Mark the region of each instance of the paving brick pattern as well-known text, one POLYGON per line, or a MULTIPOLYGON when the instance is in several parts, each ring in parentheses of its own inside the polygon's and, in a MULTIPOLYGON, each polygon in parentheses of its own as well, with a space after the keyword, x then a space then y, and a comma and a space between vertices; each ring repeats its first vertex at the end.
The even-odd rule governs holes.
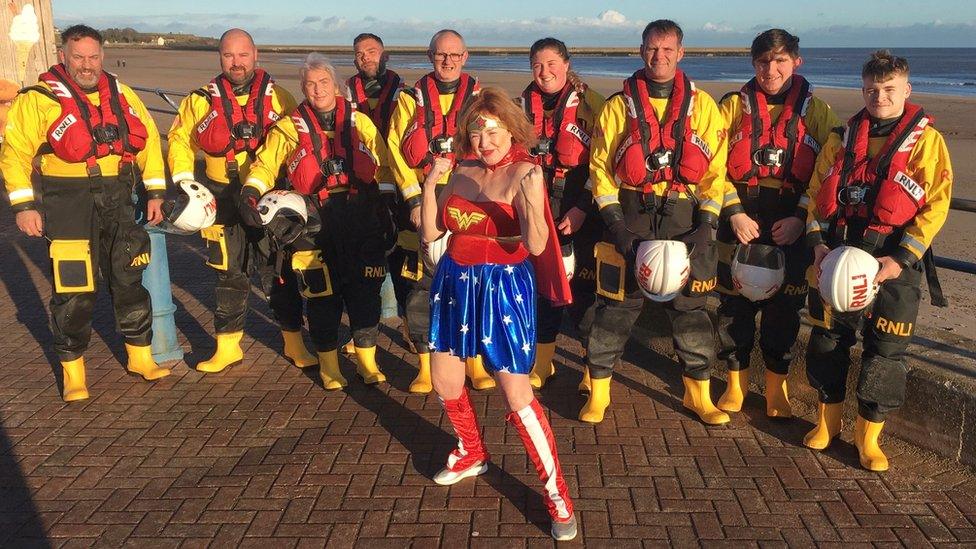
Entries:
MULTIPOLYGON (((487 475, 446 488, 430 481, 454 442, 436 397, 407 394, 416 358, 405 352, 394 322, 383 326, 378 358, 391 383, 369 389, 356 380, 350 360, 341 364, 352 383, 346 392, 324 392, 314 369, 302 371, 279 357, 280 338, 264 304, 253 297, 243 364, 217 375, 201 375, 180 362, 167 379, 151 384, 126 374, 107 294, 99 300, 92 346, 87 356, 90 400, 66 405, 61 401, 46 312, 48 260, 43 242, 18 235, 6 208, 0 218, 5 237, 0 245, 0 477, 0 544, 17 546, 302 547, 390 546, 511 547, 551 545, 540 487, 516 434, 505 426, 503 401, 497 390, 472 396, 494 461, 487 475)), ((976 479, 972 472, 892 440, 885 443, 894 469, 886 475, 859 470, 849 432, 826 453, 811 452, 799 445, 812 416, 779 423, 764 418, 761 399, 752 395, 730 426, 707 428, 680 409, 681 381, 676 363, 667 357, 633 345, 613 381, 613 404, 605 422, 594 427, 575 420, 583 399, 574 392, 581 370, 581 347, 572 339, 561 338, 557 352, 558 374, 540 395, 551 415, 564 469, 582 523, 578 543, 594 546, 841 546, 971 546, 976 543, 976 479)), ((172 238, 170 249, 178 325, 189 365, 207 357, 211 351, 212 282, 194 238, 172 238)))

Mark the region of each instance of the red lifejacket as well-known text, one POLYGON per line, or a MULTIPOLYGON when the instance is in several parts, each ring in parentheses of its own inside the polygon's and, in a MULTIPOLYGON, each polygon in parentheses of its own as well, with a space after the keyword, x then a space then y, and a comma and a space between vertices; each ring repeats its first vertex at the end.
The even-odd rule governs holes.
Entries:
POLYGON ((223 74, 219 75, 210 82, 206 88, 194 92, 207 98, 211 107, 210 112, 196 126, 196 141, 201 150, 211 156, 225 156, 229 169, 236 169, 236 155, 241 152, 253 153, 260 145, 267 130, 280 119, 281 114, 276 112, 273 105, 274 82, 268 73, 261 69, 256 69, 249 88, 247 102, 242 106, 238 104, 232 85, 223 74))
POLYGON ((289 158, 286 165, 287 176, 295 191, 305 195, 318 196, 321 201, 328 198, 330 189, 345 187, 355 190, 352 184, 356 182, 367 184, 373 183, 377 167, 377 161, 361 140, 354 121, 354 108, 344 97, 337 97, 333 137, 329 137, 322 127, 314 110, 307 101, 302 102, 291 115, 298 134, 298 146, 289 158), (337 160, 342 162, 340 167, 332 163, 332 172, 327 174, 328 162, 337 160))
POLYGON ((663 122, 659 122, 650 101, 649 85, 643 70, 637 71, 624 82, 623 93, 627 107, 628 131, 627 136, 618 147, 614 159, 614 170, 618 181, 631 186, 645 186, 645 192, 650 192, 650 185, 662 181, 669 182, 668 192, 684 192, 687 184, 697 184, 705 174, 712 157, 712 153, 705 141, 692 130, 691 125, 696 88, 680 69, 676 71, 674 83, 663 122))
POLYGON ((403 80, 397 73, 387 69, 385 81, 381 88, 375 108, 370 107, 369 98, 366 93, 362 76, 358 73, 350 78, 347 83, 350 91, 350 97, 357 110, 367 115, 371 120, 384 138, 388 135, 390 120, 400 92, 403 87, 403 80))
POLYGON ((933 120, 918 105, 906 103, 904 113, 889 135, 879 153, 872 158, 868 159, 870 116, 865 108, 849 119, 842 146, 822 183, 817 198, 817 209, 822 219, 829 219, 836 214, 838 226, 843 226, 854 220, 868 223, 867 229, 885 235, 911 222, 925 202, 925 189, 907 174, 910 155, 924 130, 933 120))
POLYGON ((442 112, 439 92, 432 72, 418 80, 412 94, 416 101, 417 107, 414 122, 405 133, 401 146, 401 150, 407 164, 413 168, 422 168, 427 173, 434 157, 434 148, 438 148, 436 154, 445 156, 453 160, 453 136, 457 130, 457 121, 460 113, 471 97, 479 88, 477 81, 466 73, 462 73, 451 107, 447 113, 442 112))
POLYGON ((145 148, 149 132, 122 93, 119 82, 114 75, 103 71, 97 85, 99 105, 95 106, 80 87, 68 74, 64 66, 58 63, 39 76, 39 80, 47 85, 60 104, 61 114, 50 126, 47 133, 47 142, 54 154, 60 159, 70 163, 86 162, 89 175, 98 175, 97 159, 113 154, 121 157, 120 166, 131 166, 135 159, 135 155, 145 148))
POLYGON ((801 75, 794 75, 781 112, 775 124, 771 120, 767 104, 767 96, 759 87, 754 77, 740 90, 742 113, 739 123, 730 139, 727 166, 728 175, 733 182, 747 185, 751 196, 757 196, 760 178, 772 177, 782 181, 781 190, 803 192, 813 172, 820 144, 808 133, 804 117, 812 95, 809 83, 801 75))
POLYGON ((543 93, 534 81, 523 92, 521 96, 522 104, 527 116, 534 126, 536 136, 545 147, 538 147, 533 152, 542 167, 555 171, 555 177, 563 177, 566 171, 589 162, 590 135, 577 125, 577 114, 582 97, 582 92, 576 90, 568 81, 560 93, 555 107, 550 117, 546 117, 543 102, 543 93))

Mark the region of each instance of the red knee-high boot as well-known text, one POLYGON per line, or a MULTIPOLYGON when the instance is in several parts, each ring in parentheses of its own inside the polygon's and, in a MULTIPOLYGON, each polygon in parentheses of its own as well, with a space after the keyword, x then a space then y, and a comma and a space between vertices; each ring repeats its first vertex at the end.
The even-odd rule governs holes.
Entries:
POLYGON ((517 430, 529 456, 540 478, 544 484, 544 499, 552 520, 552 536, 559 540, 573 539, 576 535, 576 522, 573 511, 573 506, 560 466, 554 437, 548 420, 539 402, 534 398, 529 405, 522 409, 508 414, 507 419, 517 430))
POLYGON ((490 457, 484 446, 476 416, 470 402, 466 386, 458 399, 450 400, 440 399, 458 438, 458 445, 448 457, 446 467, 437 473, 433 478, 436 483, 442 485, 450 485, 456 483, 465 478, 482 474, 488 470, 488 461, 490 457))

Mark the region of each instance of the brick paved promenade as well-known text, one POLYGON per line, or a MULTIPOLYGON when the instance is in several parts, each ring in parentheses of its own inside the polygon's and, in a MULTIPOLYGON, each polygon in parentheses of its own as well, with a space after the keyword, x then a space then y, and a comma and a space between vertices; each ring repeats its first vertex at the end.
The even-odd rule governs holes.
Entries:
MULTIPOLYGON (((495 465, 482 477, 446 489, 430 482, 454 442, 436 398, 406 393, 416 359, 404 351, 394 323, 383 327, 378 357, 391 382, 374 390, 354 381, 346 392, 323 392, 315 370, 301 371, 280 358, 278 332, 255 296, 245 342, 246 362, 220 374, 203 376, 180 362, 166 379, 150 385, 127 375, 120 361, 124 355, 104 294, 97 310, 93 344, 87 356, 90 400, 66 405, 61 401, 51 366, 46 249, 42 242, 17 235, 7 208, 0 215, 0 331, 0 461, 0 543, 6 546, 258 546, 262 548, 300 546, 551 546, 538 480, 515 433, 505 428, 502 396, 494 392, 473 395, 495 465)), ((885 446, 892 458, 892 473, 874 474, 859 470, 850 432, 823 455, 798 446, 812 416, 781 423, 767 420, 755 395, 729 426, 708 429, 680 409, 681 381, 673 360, 632 344, 613 383, 613 405, 605 423, 594 427, 575 420, 582 398, 574 393, 581 369, 579 344, 563 337, 557 352, 559 373, 541 394, 542 403, 549 408, 564 468, 581 520, 580 544, 616 546, 879 546, 973 545, 976 541, 976 478, 971 472, 889 439, 885 446)), ((171 238, 170 249, 178 327, 191 365, 210 355, 212 276, 203 266, 196 239, 171 238)), ((352 363, 344 360, 342 367, 353 382, 352 363)))

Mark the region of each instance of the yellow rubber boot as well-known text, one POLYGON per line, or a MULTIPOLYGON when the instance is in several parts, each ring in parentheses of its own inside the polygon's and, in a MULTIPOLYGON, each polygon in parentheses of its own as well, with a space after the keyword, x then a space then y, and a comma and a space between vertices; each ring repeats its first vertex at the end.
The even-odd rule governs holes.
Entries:
POLYGON ((586 403, 580 412, 579 417, 580 421, 591 423, 599 423, 603 421, 606 409, 610 406, 610 389, 611 377, 605 378, 590 378, 590 392, 586 403))
POLYGON ((887 458, 879 446, 878 438, 884 426, 884 422, 871 422, 859 415, 856 422, 854 441, 859 453, 860 463, 866 469, 871 471, 880 472, 888 470, 889 466, 887 458))
POLYGON ((311 354, 307 349, 304 342, 301 331, 290 331, 282 330, 282 335, 284 343, 283 355, 296 366, 300 368, 305 368, 317 365, 318 361, 317 357, 311 354))
POLYGON ((591 390, 591 379, 588 367, 585 367, 583 377, 578 386, 578 392, 582 394, 589 394, 591 390))
POLYGON ((376 349, 375 345, 370 347, 355 347, 355 354, 357 358, 357 373, 363 380, 366 384, 371 385, 386 382, 386 376, 379 370, 375 359, 376 349))
POLYGON ((806 447, 817 450, 823 450, 827 448, 835 437, 839 435, 842 429, 843 402, 826 404, 820 403, 818 409, 818 421, 816 426, 804 436, 803 443, 806 447))
POLYGON ((495 381, 484 368, 482 357, 479 355, 465 359, 466 367, 466 375, 470 378, 473 388, 480 391, 494 388, 496 385, 495 381))
POLYGON ((351 338, 343 347, 342 350, 343 354, 351 356, 355 354, 355 347, 354 342, 351 338))
POLYGON ((730 422, 730 417, 724 412, 715 407, 711 399, 710 392, 710 379, 698 380, 683 376, 685 391, 683 399, 683 403, 684 407, 694 412, 705 424, 712 425, 720 425, 730 422))
POLYGON ((125 344, 128 358, 126 367, 128 371, 139 375, 148 381, 153 381, 167 376, 172 372, 168 369, 162 368, 157 365, 152 357, 151 346, 136 346, 125 344))
POLYGON ((430 393, 432 390, 430 353, 418 353, 418 375, 411 383, 408 390, 412 393, 423 394, 430 393))
POLYGON ((541 389, 549 378, 556 372, 552 360, 555 349, 555 342, 551 343, 538 343, 536 346, 536 359, 532 370, 529 375, 530 385, 537 389, 541 389))
POLYGON ((717 408, 726 412, 740 412, 749 389, 749 368, 739 370, 728 370, 727 386, 725 391, 720 398, 717 404, 717 408))
POLYGON ((787 389, 787 375, 779 374, 766 370, 765 376, 766 394, 766 412, 768 417, 779 418, 789 418, 793 417, 791 405, 789 401, 787 389))
POLYGON ((80 357, 72 361, 61 362, 63 373, 63 383, 64 387, 63 398, 64 402, 69 402, 88 399, 89 395, 86 385, 84 357, 80 357))
POLYGON ((334 390, 343 388, 347 386, 347 382, 340 372, 338 358, 338 351, 334 350, 327 352, 321 352, 317 353, 319 362, 320 371, 319 375, 325 389, 330 390, 334 390))
POLYGON ((208 360, 200 363, 196 366, 196 370, 207 373, 217 373, 232 365, 240 362, 243 358, 243 352, 240 346, 240 342, 244 332, 234 332, 230 333, 217 334, 216 338, 217 344, 217 348, 214 355, 208 360))

